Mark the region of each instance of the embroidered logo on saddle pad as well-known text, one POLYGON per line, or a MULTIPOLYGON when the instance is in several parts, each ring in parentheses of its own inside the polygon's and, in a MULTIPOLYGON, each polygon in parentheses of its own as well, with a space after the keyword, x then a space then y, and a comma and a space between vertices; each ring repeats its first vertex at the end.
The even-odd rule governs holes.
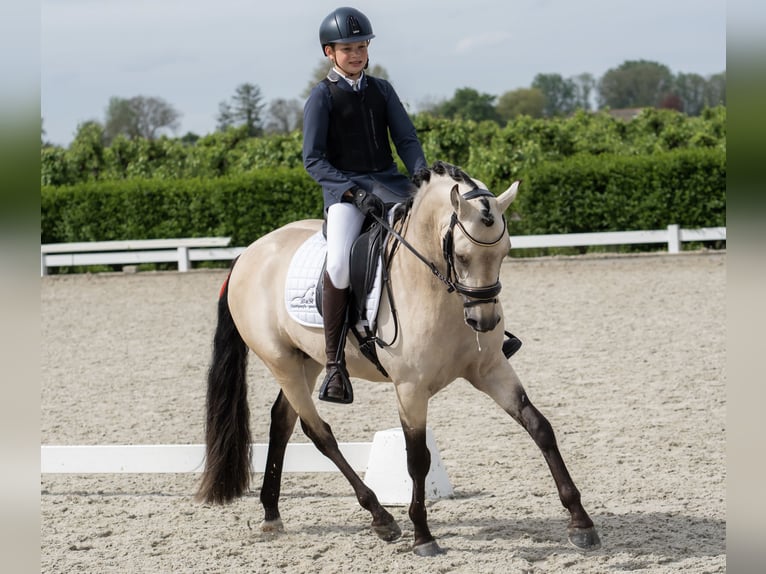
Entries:
MULTIPOLYGON (((293 256, 287 274, 285 292, 285 304, 289 314, 297 322, 302 325, 312 327, 323 327, 323 320, 317 308, 316 297, 317 288, 325 261, 327 245, 323 233, 319 231, 307 239, 297 250, 293 256)), ((357 323, 357 327, 362 330, 365 326, 374 330, 382 289, 382 269, 378 260, 373 286, 366 298, 366 316, 357 323)))

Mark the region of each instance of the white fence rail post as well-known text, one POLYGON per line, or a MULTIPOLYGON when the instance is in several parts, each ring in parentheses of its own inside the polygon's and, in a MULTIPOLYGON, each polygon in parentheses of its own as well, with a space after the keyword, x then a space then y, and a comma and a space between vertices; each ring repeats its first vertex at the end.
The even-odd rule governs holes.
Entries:
POLYGON ((190 268, 189 249, 187 246, 180 246, 177 248, 178 256, 178 272, 188 272, 190 268))
POLYGON ((667 226, 668 240, 668 253, 679 253, 680 251, 681 240, 680 227, 678 224, 672 224, 667 226))

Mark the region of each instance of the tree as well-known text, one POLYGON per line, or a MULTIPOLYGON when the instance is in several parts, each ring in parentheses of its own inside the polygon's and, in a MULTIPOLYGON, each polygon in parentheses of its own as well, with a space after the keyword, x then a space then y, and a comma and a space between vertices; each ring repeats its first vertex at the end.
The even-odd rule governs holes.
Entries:
POLYGON ((194 145, 200 139, 199 135, 193 132, 189 131, 180 138, 179 138, 182 143, 189 145, 194 145))
POLYGON ((655 62, 641 60, 636 61, 626 61, 617 68, 608 70, 601 79, 598 86, 599 106, 615 109, 638 107, 654 107, 658 105, 663 97, 667 95, 673 85, 673 76, 668 67, 655 62))
POLYGON ((115 97, 111 97, 106 111, 105 126, 105 137, 109 143, 121 134, 131 139, 139 138, 136 118, 129 99, 115 97))
POLYGON ((710 76, 707 81, 707 85, 705 101, 709 107, 714 107, 720 105, 726 105, 726 71, 710 76))
POLYGON ((302 98, 307 98, 314 86, 325 78, 332 64, 326 57, 322 57, 317 63, 313 70, 310 78, 306 86, 301 94, 302 98))
POLYGON ((287 100, 279 98, 271 101, 267 115, 268 119, 266 123, 266 132, 271 133, 289 133, 297 129, 301 129, 303 124, 303 109, 301 103, 295 99, 287 100))
POLYGON ((489 120, 500 123, 500 117, 496 111, 494 103, 496 96, 488 94, 480 94, 476 89, 466 87, 465 88, 457 89, 453 98, 442 103, 436 109, 436 114, 450 119, 455 118, 461 118, 467 120, 482 121, 489 120))
POLYGON ((684 101, 678 94, 674 93, 670 93, 665 95, 658 105, 657 107, 661 109, 669 109, 680 112, 684 112, 684 101))
POLYGON ((223 131, 230 127, 245 126, 249 137, 256 137, 263 134, 263 125, 262 112, 265 105, 262 101, 261 89, 257 86, 249 83, 244 83, 237 87, 231 100, 219 103, 219 113, 217 117, 218 130, 223 131))
POLYGON ((512 91, 506 92, 499 97, 496 107, 497 114, 505 123, 518 116, 525 115, 534 118, 542 118, 545 100, 543 92, 536 88, 523 88, 512 91))
POLYGON ((673 90, 673 94, 680 98, 682 105, 680 110, 689 115, 698 116, 707 105, 706 98, 706 93, 708 85, 707 80, 698 74, 690 74, 680 73, 674 78, 673 90))
POLYGON ((436 116, 439 107, 446 101, 445 98, 432 95, 428 95, 417 102, 417 114, 421 113, 432 116, 436 116))
POLYGON ((168 129, 174 132, 178 129, 181 114, 162 98, 155 97, 136 96, 128 99, 116 97, 111 97, 106 112, 104 128, 104 137, 108 143, 121 134, 131 139, 142 138, 153 140, 157 138, 161 130, 168 129))
POLYGON ((573 112, 576 107, 576 85, 574 81, 570 79, 565 79, 559 74, 537 74, 533 80, 532 87, 541 91, 544 96, 544 104, 543 113, 544 117, 565 116, 573 112))
POLYGON ((106 144, 105 140, 104 127, 97 120, 89 120, 78 124, 75 136, 68 149, 70 167, 74 181, 84 181, 91 178, 96 180, 103 170, 105 162, 104 155, 106 144))
POLYGON ((596 81, 592 74, 588 73, 583 73, 571 78, 574 86, 574 104, 576 108, 579 108, 587 111, 592 109, 591 103, 591 99, 596 89, 596 81))

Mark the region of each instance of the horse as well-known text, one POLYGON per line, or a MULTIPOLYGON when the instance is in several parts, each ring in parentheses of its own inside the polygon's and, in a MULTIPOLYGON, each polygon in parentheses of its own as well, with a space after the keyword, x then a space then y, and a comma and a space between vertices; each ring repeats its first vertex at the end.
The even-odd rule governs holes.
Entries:
MULTIPOLYGON (((382 297, 378 312, 379 339, 388 343, 377 350, 385 374, 360 352, 357 342, 350 338, 346 346, 347 367, 351 376, 369 381, 393 383, 406 447, 406 464, 413 485, 409 513, 414 532, 412 551, 418 556, 433 556, 443 552, 428 527, 425 503, 426 476, 430 467, 430 454, 426 444, 426 424, 429 399, 459 377, 490 397, 527 431, 542 453, 555 482, 561 503, 569 512, 568 539, 579 550, 588 551, 601 547, 598 535, 560 453, 551 424, 531 402, 511 364, 502 353, 504 326, 502 305, 498 302, 500 266, 511 246, 504 213, 516 197, 521 181, 517 181, 497 197, 458 167, 438 161, 411 178, 416 188, 405 217, 390 229, 386 261, 390 297, 382 297)), ((385 542, 400 538, 400 527, 345 459, 329 425, 319 415, 312 394, 325 360, 323 329, 305 326, 289 317, 283 298, 288 261, 301 244, 321 229, 322 220, 300 220, 279 228, 254 241, 237 257, 221 290, 206 397, 205 463, 196 499, 206 504, 226 504, 248 492, 251 476, 251 440, 247 394, 246 367, 250 349, 272 373, 281 390, 271 409, 267 456, 260 497, 264 513, 261 529, 266 533, 284 531, 278 504, 285 451, 297 421, 318 450, 332 461, 352 486, 359 504, 371 514, 371 530, 385 542)))

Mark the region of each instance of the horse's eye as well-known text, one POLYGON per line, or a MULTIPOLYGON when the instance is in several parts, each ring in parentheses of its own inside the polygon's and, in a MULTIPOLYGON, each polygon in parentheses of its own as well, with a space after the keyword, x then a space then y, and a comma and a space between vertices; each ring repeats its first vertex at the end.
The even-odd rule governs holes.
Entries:
POLYGON ((455 254, 455 258, 457 262, 458 263, 463 266, 467 266, 469 262, 469 258, 465 256, 460 254, 455 254))

